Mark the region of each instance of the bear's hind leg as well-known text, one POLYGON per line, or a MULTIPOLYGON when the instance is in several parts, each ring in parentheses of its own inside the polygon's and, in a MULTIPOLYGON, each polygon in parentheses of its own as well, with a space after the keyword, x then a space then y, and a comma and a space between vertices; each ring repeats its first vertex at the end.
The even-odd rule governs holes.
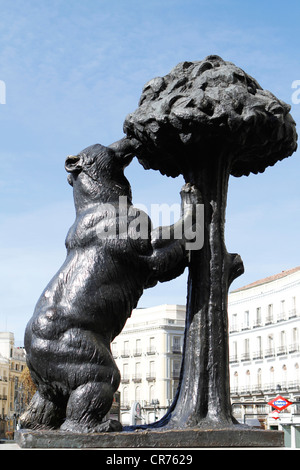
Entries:
POLYGON ((43 396, 37 391, 34 395, 28 407, 25 412, 21 415, 20 419, 20 423, 22 428, 33 429, 55 429, 59 428, 64 419, 65 415, 65 407, 61 407, 57 406, 54 402, 43 396))
POLYGON ((69 398, 66 410, 66 419, 60 428, 61 430, 80 433, 81 432, 85 433, 122 431, 122 424, 115 420, 108 420, 104 422, 102 420, 107 413, 109 411, 113 401, 114 388, 109 383, 89 382, 88 383, 80 386, 72 392, 69 398))

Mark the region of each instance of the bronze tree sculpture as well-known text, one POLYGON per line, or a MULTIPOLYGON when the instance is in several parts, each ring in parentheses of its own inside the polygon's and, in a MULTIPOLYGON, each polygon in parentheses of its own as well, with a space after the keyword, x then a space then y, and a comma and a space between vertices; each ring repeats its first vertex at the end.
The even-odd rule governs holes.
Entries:
POLYGON ((153 79, 145 85, 137 110, 125 117, 124 128, 127 137, 135 142, 137 157, 145 168, 158 170, 163 174, 174 177, 182 174, 186 182, 193 184, 200 191, 205 212, 204 235, 204 247, 200 250, 191 252, 189 271, 184 354, 178 391, 172 406, 164 418, 155 425, 168 428, 205 427, 227 427, 236 424, 230 405, 228 345, 227 302, 228 289, 233 280, 243 272, 243 264, 239 255, 228 253, 224 241, 225 213, 229 175, 240 176, 261 172, 278 161, 291 155, 296 149, 297 138, 294 121, 289 113, 290 107, 268 91, 263 90, 256 80, 230 62, 226 62, 218 56, 208 56, 203 61, 179 63, 167 76, 153 79))

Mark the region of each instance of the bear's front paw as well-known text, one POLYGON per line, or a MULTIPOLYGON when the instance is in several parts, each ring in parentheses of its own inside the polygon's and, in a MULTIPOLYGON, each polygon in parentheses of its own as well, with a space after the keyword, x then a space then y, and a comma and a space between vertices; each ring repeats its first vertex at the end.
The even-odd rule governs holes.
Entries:
POLYGON ((98 430, 95 432, 121 432, 123 428, 121 423, 119 421, 111 419, 107 419, 109 420, 102 422, 96 429, 98 430))

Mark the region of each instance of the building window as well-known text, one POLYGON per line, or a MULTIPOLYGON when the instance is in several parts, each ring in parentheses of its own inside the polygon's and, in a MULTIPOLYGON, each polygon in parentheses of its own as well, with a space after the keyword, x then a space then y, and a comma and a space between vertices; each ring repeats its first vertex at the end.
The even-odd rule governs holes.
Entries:
POLYGON ((123 366, 123 373, 121 379, 122 383, 128 383, 129 381, 129 367, 128 363, 124 363, 123 366))
POLYGON ((169 397, 173 400, 175 398, 178 387, 178 381, 173 381, 172 387, 171 390, 171 397, 169 397))
POLYGON ((261 318, 261 307, 257 307, 259 308, 256 308, 256 317, 254 327, 258 327, 261 326, 262 323, 261 318))
POLYGON ((244 314, 244 322, 242 330, 243 329, 249 329, 250 325, 249 318, 249 311, 245 311, 244 314))
POLYGON ((150 375, 154 377, 155 375, 155 363, 154 361, 150 361, 150 375))
POLYGON ((146 377, 148 381, 155 381, 156 378, 155 363, 154 361, 150 361, 149 366, 149 372, 147 373, 147 377, 146 377))
POLYGON ((281 331, 280 334, 280 345, 277 349, 277 354, 279 355, 286 354, 286 335, 285 331, 281 331))
POLYGON ((122 405, 127 407, 128 405, 129 407, 129 402, 128 387, 124 387, 123 389, 122 400, 122 405))
POLYGON ((172 352, 176 354, 181 353, 181 337, 179 336, 175 336, 174 335, 173 340, 172 352))
POLYGON ((142 363, 138 362, 135 365, 135 374, 133 378, 134 381, 136 382, 140 382, 142 379, 142 375, 141 364, 142 363))
POLYGON ((111 348, 113 357, 116 358, 118 356, 117 351, 117 343, 112 343, 111 348))
POLYGON ((297 362, 295 365, 295 375, 294 373, 295 383, 293 385, 297 387, 299 387, 300 383, 299 365, 297 362))
POLYGON ((238 324, 237 317, 237 313, 233 313, 235 314, 232 314, 232 318, 230 330, 231 333, 234 332, 238 331, 238 324))
POLYGON ((273 390, 275 389, 275 378, 274 367, 271 367, 270 370, 270 389, 273 390))
POLYGON ((251 377, 250 372, 248 369, 246 372, 246 390, 245 390, 248 394, 251 390, 251 377))
POLYGON ((123 346, 123 350, 121 354, 122 357, 128 357, 130 356, 129 349, 129 341, 124 341, 123 346))
POLYGON ((172 376, 173 380, 179 380, 180 375, 181 363, 180 361, 173 361, 173 365, 172 376))
POLYGON ((293 318, 296 317, 297 314, 296 309, 296 297, 294 297, 296 296, 292 297, 291 310, 289 312, 289 318, 293 318))
POLYGON ((253 355, 253 359, 261 359, 263 355, 262 352, 262 340, 261 336, 258 336, 256 339, 256 350, 253 355))
POLYGON ((142 344, 141 339, 136 339, 134 354, 136 356, 141 356, 142 354, 142 344))
POLYGON ((262 373, 261 369, 258 369, 257 374, 257 386, 258 390, 261 390, 262 384, 262 380, 261 382, 262 377, 262 373))
POLYGON ((141 387, 139 386, 137 386, 135 390, 135 400, 136 402, 140 402, 141 400, 141 387))
POLYGON ((282 300, 280 303, 280 310, 277 321, 281 321, 285 320, 285 300, 282 300))
POLYGON ((236 394, 238 391, 239 382, 238 379, 238 373, 236 370, 233 377, 234 378, 233 382, 233 386, 234 390, 233 390, 236 394))
POLYGON ((237 342, 235 341, 233 341, 231 347, 230 362, 233 363, 238 361, 237 346, 237 342))
POLYGON ((149 342, 149 346, 147 352, 149 354, 155 354, 155 339, 154 337, 150 337, 149 342))
POLYGON ((296 327, 294 327, 292 331, 291 343, 289 348, 289 352, 291 353, 299 351, 299 339, 298 328, 296 327))
POLYGON ((281 387, 284 389, 288 388, 287 387, 287 367, 288 366, 284 365, 282 367, 282 382, 281 387))
POLYGON ((151 385, 149 388, 149 403, 151 404, 155 398, 155 389, 154 385, 151 385))
POLYGON ((268 335, 268 340, 267 338, 268 343, 267 345, 267 349, 265 353, 265 357, 270 357, 274 356, 275 353, 274 346, 273 334, 269 334, 271 335, 268 335))
POLYGON ((269 324, 273 322, 273 304, 269 304, 268 307, 266 320, 266 324, 269 324))
POLYGON ((250 351, 249 342, 249 338, 245 339, 244 340, 244 352, 242 356, 242 361, 250 360, 250 351))

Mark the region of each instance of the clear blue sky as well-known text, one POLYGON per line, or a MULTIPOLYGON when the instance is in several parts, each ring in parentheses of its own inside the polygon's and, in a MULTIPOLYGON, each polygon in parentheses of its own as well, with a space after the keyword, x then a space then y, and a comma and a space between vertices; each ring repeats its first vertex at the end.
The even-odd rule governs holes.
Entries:
MULTIPOLYGON (((6 104, 0 104, 1 141, 0 204, 0 330, 14 331, 17 342, 22 340, 25 326, 43 289, 65 259, 64 238, 74 218, 72 191, 66 180, 64 157, 95 143, 110 144, 123 136, 122 126, 125 116, 136 108, 143 85, 152 78, 166 74, 178 63, 185 60, 201 60, 209 54, 218 54, 224 59, 235 63, 257 79, 260 84, 291 105, 293 118, 300 123, 300 104, 292 104, 292 83, 300 78, 299 1, 249 0, 109 0, 0 0, 0 79, 6 84, 6 104)), ((240 253, 244 261, 246 272, 231 287, 238 287, 263 277, 300 265, 299 244, 300 223, 299 154, 299 150, 292 157, 281 162, 261 175, 230 179, 226 228, 227 250, 240 253)), ((182 180, 167 178, 154 171, 145 171, 136 161, 126 170, 133 189, 134 202, 144 204, 178 202, 182 180)), ((186 303, 186 274, 173 282, 146 291, 139 305, 150 306, 162 303, 186 303)))

